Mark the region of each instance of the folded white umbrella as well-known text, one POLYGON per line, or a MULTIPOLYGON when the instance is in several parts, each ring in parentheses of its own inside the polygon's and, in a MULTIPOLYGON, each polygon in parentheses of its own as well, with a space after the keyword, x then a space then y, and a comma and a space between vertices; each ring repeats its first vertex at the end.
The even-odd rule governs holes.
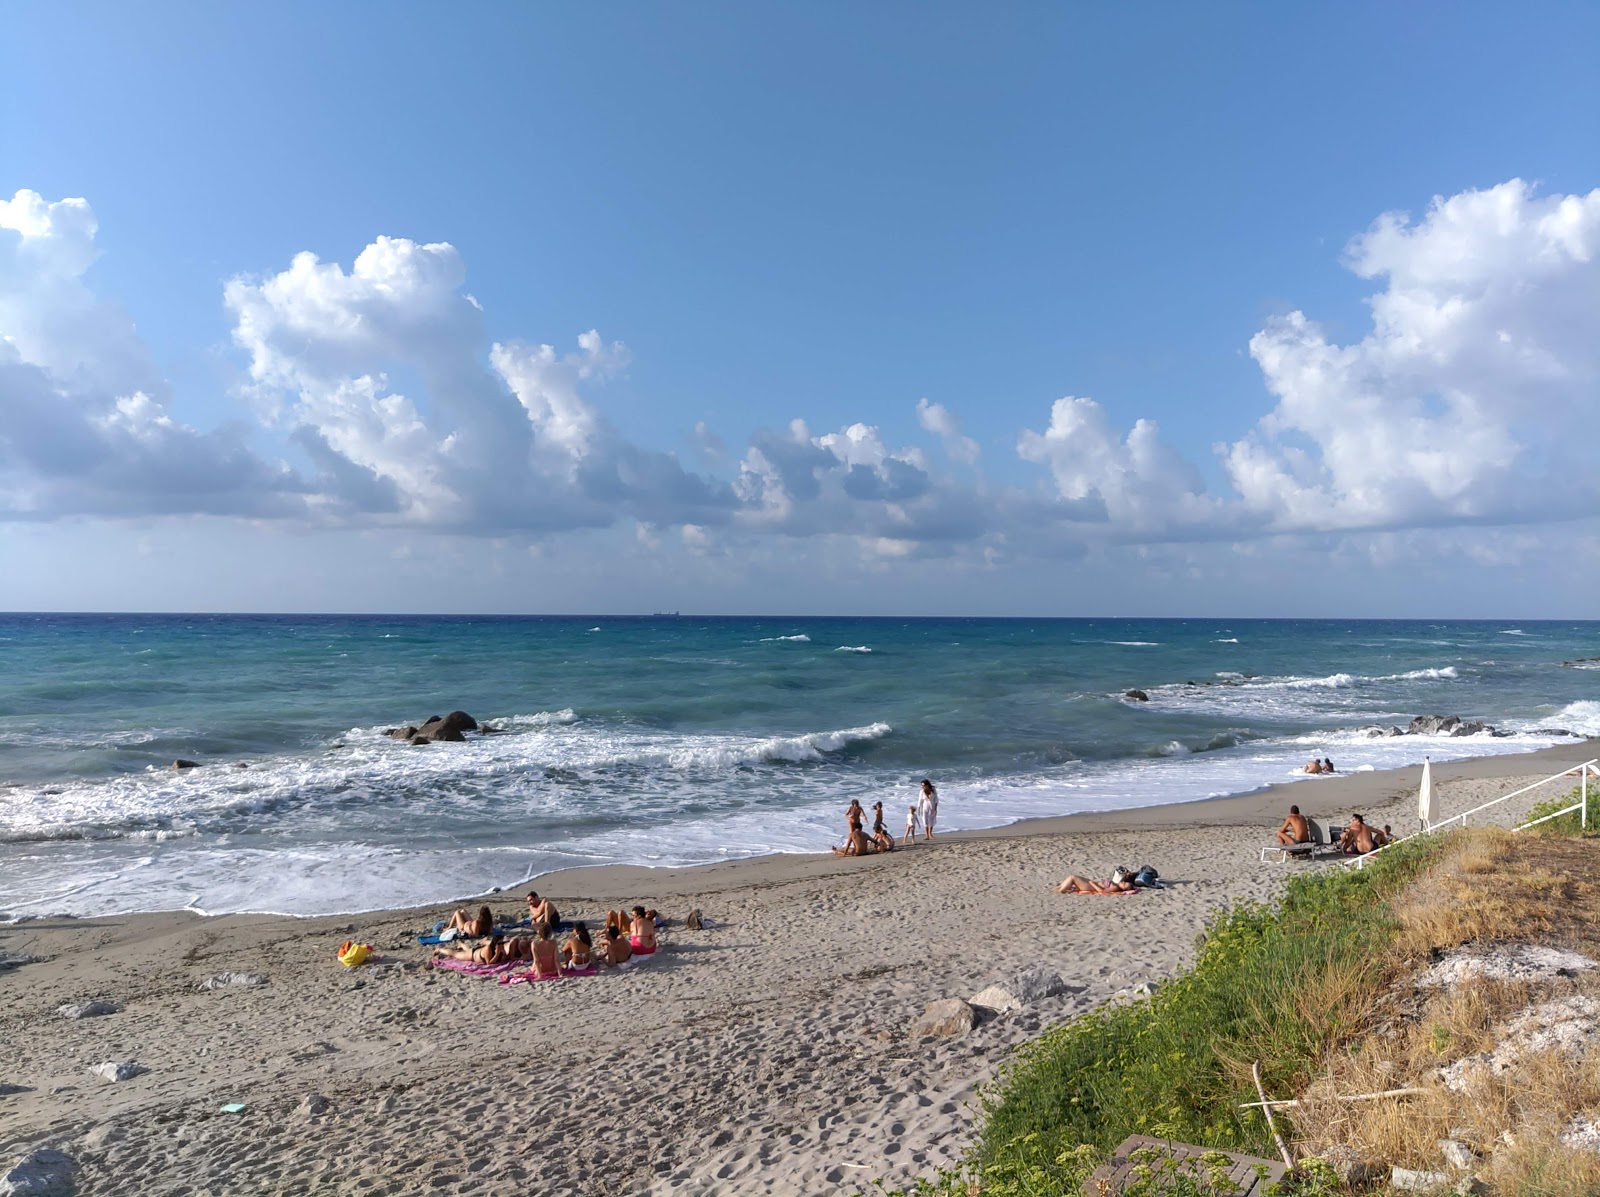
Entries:
POLYGON ((1424 830, 1428 830, 1438 817, 1438 808, 1432 785, 1430 760, 1425 757, 1419 791, 1419 817, 1424 830))

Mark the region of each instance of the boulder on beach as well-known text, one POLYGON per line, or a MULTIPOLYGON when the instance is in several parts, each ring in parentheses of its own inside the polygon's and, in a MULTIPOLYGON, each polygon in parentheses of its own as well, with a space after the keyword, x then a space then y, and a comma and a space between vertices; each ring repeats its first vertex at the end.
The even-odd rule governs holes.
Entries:
POLYGON ((56 1149, 40 1149, 28 1153, 0 1176, 0 1197, 70 1197, 75 1191, 74 1176, 77 1166, 72 1157, 56 1149))
POLYGON ((930 1037, 951 1038, 963 1036, 972 1030, 976 1021, 976 1014, 973 1006, 958 998, 948 998, 929 1003, 922 1014, 910 1028, 910 1035, 917 1037, 930 1037))

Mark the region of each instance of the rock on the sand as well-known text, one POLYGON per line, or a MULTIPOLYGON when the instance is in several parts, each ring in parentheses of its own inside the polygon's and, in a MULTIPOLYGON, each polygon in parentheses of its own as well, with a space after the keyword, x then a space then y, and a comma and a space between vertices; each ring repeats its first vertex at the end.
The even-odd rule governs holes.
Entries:
POLYGON ((1038 966, 1032 966, 1021 971, 1017 974, 1011 990, 1022 1004, 1030 1004, 1046 998, 1060 994, 1067 990, 1067 985, 1055 971, 1038 966))
POLYGON ((1022 1004, 1018 999, 1005 985, 991 985, 973 996, 969 1001, 970 1006, 983 1008, 1002 1013, 1006 1013, 1021 1009, 1022 1004))
POLYGON ((910 1028, 912 1036, 950 1038, 963 1036, 972 1030, 976 1020, 976 1015, 973 1006, 958 998, 948 998, 929 1003, 921 1016, 910 1028))
POLYGON ((110 1082, 120 1082, 138 1075, 146 1070, 135 1061, 107 1062, 94 1066, 90 1071, 110 1082))
POLYGON ((968 1004, 1004 1013, 1010 1012, 1066 991, 1067 987, 1060 975, 1051 970, 1036 965, 1020 971, 1011 981, 992 985, 972 997, 968 1004))
POLYGON ((328 1099, 318 1094, 311 1094, 302 1100, 298 1108, 298 1113, 304 1117, 313 1118, 325 1113, 331 1105, 328 1099))
POLYGON ((110 1015, 119 1012, 119 1007, 110 1001, 96 999, 85 1003, 66 1004, 58 1007, 58 1014, 64 1018, 73 1020, 110 1015))
POLYGON ((125 1127, 115 1123, 109 1123, 95 1127, 83 1137, 83 1145, 91 1150, 101 1150, 114 1144, 126 1141, 129 1137, 129 1133, 125 1127))
POLYGON ((69 1197, 75 1191, 74 1176, 76 1165, 73 1158, 60 1151, 51 1149, 40 1149, 27 1154, 0 1177, 0 1197, 69 1197))
POLYGON ((259 987, 267 983, 268 977, 258 974, 229 972, 214 975, 199 983, 196 989, 203 990, 214 990, 234 987, 245 988, 259 987))
POLYGON ((1408 1191, 1424 1192, 1441 1189, 1450 1182, 1448 1176, 1439 1172, 1407 1169, 1395 1166, 1391 1173, 1390 1183, 1392 1188, 1408 1191))

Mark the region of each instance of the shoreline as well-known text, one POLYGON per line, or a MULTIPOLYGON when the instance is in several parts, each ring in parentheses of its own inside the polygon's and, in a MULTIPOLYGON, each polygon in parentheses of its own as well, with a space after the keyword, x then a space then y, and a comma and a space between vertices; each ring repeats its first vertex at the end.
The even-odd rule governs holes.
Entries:
MULTIPOLYGON (((857 1192, 877 1178, 902 1185, 957 1162, 970 1143, 978 1091, 1015 1047, 1059 1023, 1185 968, 1211 913, 1233 902, 1266 900, 1305 864, 1261 864, 1256 854, 1293 800, 1321 818, 1355 810, 1399 826, 1414 811, 1415 767, 1280 785, 1246 795, 1128 812, 1078 814, 950 835, 884 856, 787 855, 676 869, 604 866, 548 874, 537 882, 568 918, 602 922, 605 909, 642 902, 668 915, 658 955, 608 975, 517 987, 428 968, 416 935, 444 913, 441 905, 357 916, 198 915, 183 911, 89 919, 41 919, 0 927, 0 953, 20 963, 0 970, 0 1037, 15 1049, 0 1083, 0 1166, 36 1146, 63 1149, 79 1164, 78 1193, 370 1193, 382 1197, 512 1190, 740 1197, 756 1193, 857 1192), (930 1001, 968 997, 1036 965, 1060 974, 1066 989, 1009 1015, 987 1015, 958 1039, 918 1039, 908 1028, 930 1001), (1153 862, 1172 886, 1113 901, 1055 893, 1059 876, 1153 862), (373 943, 385 962, 347 971, 333 957, 350 937, 373 943), (92 1074, 102 1063, 133 1061, 145 1071, 116 1084, 92 1074), (72 1020, 58 1006, 108 1001, 112 1014, 72 1020), (703 910, 706 930, 685 929, 688 909, 703 910), (208 984, 245 973, 258 983, 208 984)), ((1538 751, 1451 762, 1434 771, 1446 815, 1595 757, 1593 740, 1538 751)), ((522 912, 520 886, 487 898, 498 913, 522 912)), ((1502 810, 1507 819, 1564 790, 1555 784, 1502 810)))
MULTIPOLYGON (((107 915, 27 914, 0 920, 0 929, 53 919, 92 921, 100 919, 192 916, 204 920, 235 918, 280 918, 306 923, 322 920, 402 915, 443 906, 489 902, 532 888, 547 888, 553 897, 581 900, 595 893, 615 893, 632 886, 650 889, 661 880, 680 881, 705 876, 718 890, 752 883, 755 872, 768 879, 789 879, 840 860, 828 851, 811 852, 775 852, 688 865, 644 865, 620 863, 560 867, 483 891, 406 905, 306 914, 247 910, 210 913, 186 907, 121 912, 107 915)), ((1277 808, 1300 800, 1284 796, 1310 785, 1329 787, 1353 810, 1387 801, 1394 786, 1409 786, 1414 793, 1420 777, 1421 764, 1318 776, 1315 780, 1270 782, 1245 792, 1150 806, 1023 817, 990 827, 939 832, 941 843, 1022 835, 1113 832, 1139 828, 1194 828, 1270 820, 1277 808)), ((1454 758, 1433 766, 1435 784, 1460 777, 1530 776, 1539 772, 1538 763, 1547 758, 1564 760, 1573 752, 1583 752, 1581 759, 1600 757, 1600 736, 1530 750, 1454 758)))

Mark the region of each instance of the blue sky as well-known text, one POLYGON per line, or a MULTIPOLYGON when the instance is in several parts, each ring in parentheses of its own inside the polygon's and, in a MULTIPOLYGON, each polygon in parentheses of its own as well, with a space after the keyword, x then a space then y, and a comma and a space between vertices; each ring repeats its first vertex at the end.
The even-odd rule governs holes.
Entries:
POLYGON ((0 44, 0 201, 0 328, 15 361, 0 360, 0 607, 98 609, 733 611, 1311 615, 1586 615, 1600 571, 1600 485, 1576 446, 1597 430, 1599 12, 1592 5, 1104 6, 269 6, 15 6, 0 44))

